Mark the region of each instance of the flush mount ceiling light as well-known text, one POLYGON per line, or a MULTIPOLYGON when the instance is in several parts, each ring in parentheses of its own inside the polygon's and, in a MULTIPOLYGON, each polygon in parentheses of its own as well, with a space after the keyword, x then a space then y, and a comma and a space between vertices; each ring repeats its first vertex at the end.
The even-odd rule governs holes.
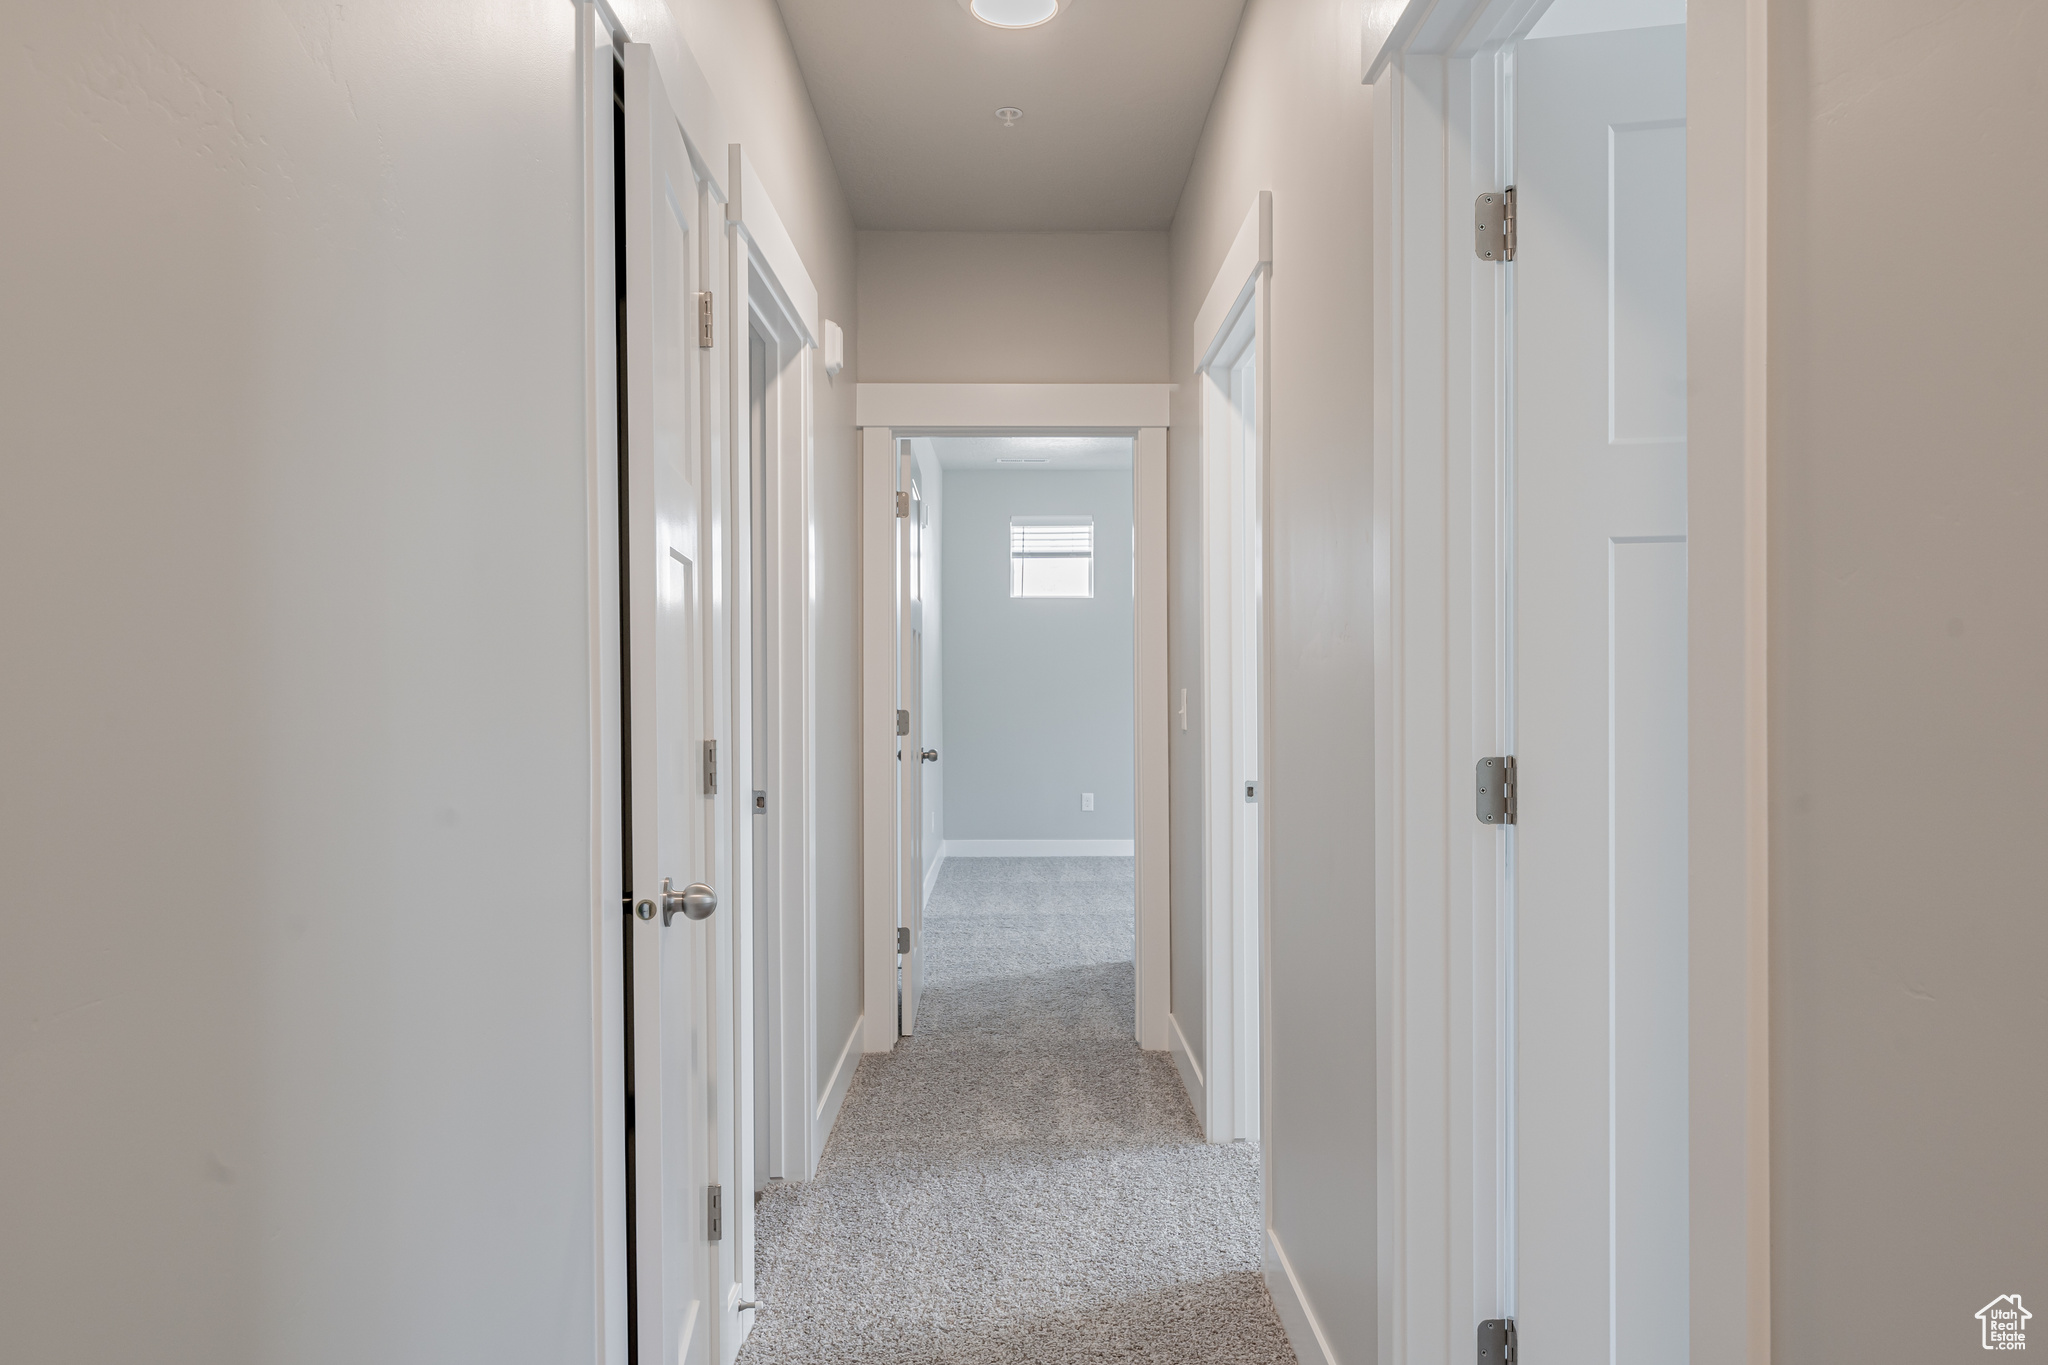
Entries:
POLYGON ((962 8, 984 23, 1000 28, 1017 29, 1036 27, 1049 21, 1071 6, 1076 0, 958 0, 962 8))
POLYGON ((1018 120, 1023 117, 1023 110, 1013 107, 1004 107, 995 111, 995 115, 1005 127, 1014 127, 1018 120))

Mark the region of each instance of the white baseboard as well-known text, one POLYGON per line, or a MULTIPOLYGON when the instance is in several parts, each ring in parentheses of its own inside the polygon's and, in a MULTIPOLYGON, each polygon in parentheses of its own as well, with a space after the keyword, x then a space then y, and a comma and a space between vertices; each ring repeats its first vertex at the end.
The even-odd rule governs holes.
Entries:
MULTIPOLYGON (((844 1101, 862 1055, 860 1046, 865 1023, 864 1015, 856 1018, 814 1114, 815 1136, 812 1152, 821 1158, 844 1101)), ((806 1177, 815 1174, 815 1168, 806 1177)))
POLYGON ((948 845, 942 840, 937 856, 933 860, 925 875, 923 892, 925 902, 929 903, 933 894, 940 871, 949 855, 948 845))
POLYGON ((1096 839, 948 839, 944 845, 944 855, 952 857, 1070 857, 1081 856, 1134 857, 1134 840, 1096 839))
POLYGON ((1341 1365, 1307 1299, 1275 1232, 1269 1227, 1266 1231, 1265 1280, 1279 1316, 1300 1365, 1341 1365))
POLYGON ((1206 1123, 1205 1079, 1202 1068, 1197 1062, 1176 1016, 1168 1013, 1169 1049, 1184 1088, 1200 1122, 1206 1123))

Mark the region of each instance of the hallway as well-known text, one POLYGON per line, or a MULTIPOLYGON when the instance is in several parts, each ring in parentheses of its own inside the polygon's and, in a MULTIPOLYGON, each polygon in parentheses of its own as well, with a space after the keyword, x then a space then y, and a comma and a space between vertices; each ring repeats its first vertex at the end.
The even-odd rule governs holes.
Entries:
POLYGON ((1133 862, 1127 858, 956 858, 945 863, 926 913, 927 979, 917 1032, 889 1053, 865 1057, 813 1182, 774 1185, 758 1207, 758 1322, 739 1359, 746 1365, 816 1362, 1239 1362, 1278 1365, 1295 1361, 1261 1278, 1258 1148, 1206 1145, 1167 1054, 1139 1052, 1131 1039, 1133 862))

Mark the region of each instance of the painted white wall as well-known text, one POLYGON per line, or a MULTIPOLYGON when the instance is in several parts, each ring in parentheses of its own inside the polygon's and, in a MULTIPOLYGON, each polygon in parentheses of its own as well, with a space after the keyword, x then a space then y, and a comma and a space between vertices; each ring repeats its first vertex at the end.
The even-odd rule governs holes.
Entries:
POLYGON ((858 642, 855 395, 862 359, 856 303, 855 236, 852 219, 775 0, 617 0, 615 7, 633 36, 673 25, 692 48, 725 118, 728 136, 746 147, 819 293, 820 316, 839 322, 846 336, 846 369, 828 379, 821 350, 812 350, 815 439, 813 542, 817 561, 813 618, 816 624, 816 802, 818 1005, 816 1020, 821 1094, 862 1010, 859 873, 858 642))
MULTIPOLYGON (((12 1354, 48 1361, 574 1361, 594 1358, 589 606, 584 427, 584 213, 574 7, 565 0, 218 6, 99 0, 21 12, 0 61, 9 192, 0 203, 7 323, 0 335, 0 575, 7 626, 0 833, 7 911, 0 918, 1 1313, 12 1354)), ((685 9, 687 35, 772 189, 835 316, 853 321, 852 233, 769 0, 685 9)), ((819 389, 824 552, 851 566, 851 374, 819 389)), ((843 797, 825 801, 842 915, 853 915, 851 704, 820 736, 843 797)), ((820 643, 850 668, 850 624, 820 643)), ((844 976, 859 1006, 850 926, 844 976)))
POLYGON ((869 382, 1154 383, 1166 381, 1168 245, 1164 231, 1039 233, 866 231, 859 233, 859 288, 864 351, 861 378, 869 382))
POLYGON ((2040 1051, 2048 1026, 2039 820, 2022 778, 2048 762, 2041 698, 2048 661, 2048 549, 2037 524, 2048 499, 2039 404, 2048 280, 2012 250, 2006 231, 2048 211, 2037 163, 2048 8, 2018 0, 1939 8, 1904 0, 1775 0, 1771 7, 1770 343, 1772 1308, 1774 1358, 1920 1360, 1980 1353, 1974 1313, 1996 1295, 2048 1284, 2048 1174, 2039 1155, 2048 1108, 2040 1051), (1875 183, 1897 188, 1855 235, 1837 233, 1836 205, 1875 183))
POLYGON ((955 470, 946 475, 948 531, 943 565, 949 611, 944 658, 948 778, 944 829, 950 839, 1133 839, 1134 824, 1133 634, 1130 471, 955 470), (1013 515, 1091 514, 1095 523, 1095 596, 1090 599, 1016 599, 1009 597, 1009 526, 1013 515), (1095 793, 1095 810, 1080 811, 1083 791, 1095 793))
POLYGON ((1250 0, 1172 229, 1172 379, 1179 382, 1170 447, 1172 606, 1170 688, 1189 688, 1190 729, 1172 728, 1174 1011, 1188 1037, 1199 1038, 1201 847, 1198 521, 1193 321, 1258 190, 1273 191, 1269 488, 1270 741, 1261 810, 1269 832, 1269 1214, 1308 1304, 1341 1360, 1370 1360, 1376 1351, 1372 845, 1371 168, 1370 90, 1361 84, 1359 43, 1365 0, 1250 0))
POLYGON ((941 856, 945 825, 944 818, 945 766, 946 761, 943 650, 943 623, 944 469, 929 437, 912 438, 919 487, 926 509, 921 580, 923 644, 921 678, 922 729, 924 747, 939 751, 940 761, 920 764, 923 785, 922 808, 926 825, 922 845, 923 865, 927 874, 941 856))

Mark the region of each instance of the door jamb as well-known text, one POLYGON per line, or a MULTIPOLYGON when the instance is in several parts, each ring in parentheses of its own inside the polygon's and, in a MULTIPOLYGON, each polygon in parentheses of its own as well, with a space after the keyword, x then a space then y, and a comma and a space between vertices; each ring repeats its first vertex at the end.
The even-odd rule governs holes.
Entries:
MULTIPOLYGON (((1465 204, 1500 185, 1506 147, 1499 50, 1538 18, 1544 0, 1412 0, 1390 26, 1368 27, 1366 81, 1375 85, 1375 682, 1380 1352, 1386 1362, 1441 1360, 1469 1350, 1473 1325, 1510 1302, 1504 1254, 1512 1242, 1504 1119, 1511 1098, 1500 1042, 1506 990, 1501 835, 1463 815, 1473 761, 1504 750, 1505 562, 1500 534, 1506 435, 1505 304, 1497 267, 1474 258, 1465 204)), ((1768 1362, 1770 1351, 1765 449, 1767 0, 1692 8, 1688 17, 1689 733, 1692 1359, 1768 1362)))
POLYGON ((868 1011, 864 1050, 883 1053, 894 1047, 895 892, 893 703, 871 706, 865 698, 893 696, 894 640, 886 625, 894 619, 894 540, 883 535, 893 515, 896 437, 906 435, 1117 434, 1133 437, 1135 816, 1134 820, 1136 1001, 1135 1037, 1142 1050, 1168 1047, 1170 970, 1168 771, 1166 428, 1172 386, 1087 384, 861 384, 857 400, 862 442, 860 497, 862 588, 862 827, 863 979, 867 1000, 890 1000, 892 1008, 868 1011))
MULTIPOLYGON (((1266 1132, 1263 1076, 1268 1045, 1265 1010, 1267 868, 1265 819, 1260 818, 1251 850, 1256 886, 1243 883, 1245 781, 1260 780, 1261 815, 1270 790, 1263 787, 1267 774, 1243 771, 1237 738, 1242 718, 1237 674, 1248 648, 1256 661, 1255 697, 1271 695, 1266 615, 1257 600, 1268 571, 1266 538, 1260 533, 1270 444, 1270 353, 1269 282, 1272 266, 1272 195, 1261 190, 1233 241, 1194 324, 1193 347, 1200 419, 1202 609, 1200 651, 1203 690, 1202 801, 1204 838, 1202 1055, 1198 1065, 1177 1017, 1173 1020, 1173 1054, 1210 1142, 1257 1140, 1266 1132), (1254 367, 1252 459, 1259 507, 1251 509, 1215 369, 1247 323, 1254 367), (1246 1045, 1256 1017, 1260 1055, 1255 1063, 1246 1045)), ((1256 705, 1256 753, 1271 753, 1264 704, 1256 705)))
MULTIPOLYGON (((726 206, 732 266, 725 317, 733 345, 732 450, 751 465, 749 331, 759 330, 769 344, 763 482, 766 574, 761 612, 766 753, 752 753, 753 716, 738 723, 733 781, 748 786, 765 780, 766 811, 748 817, 747 828, 766 843, 767 886, 746 889, 742 903, 768 915, 771 1036, 743 1039, 738 1104, 752 1113, 752 1049, 768 1047, 772 1114, 768 1136, 771 1170, 779 1179, 808 1180, 815 1174, 825 1139, 818 1122, 816 810, 816 658, 809 557, 815 518, 814 372, 819 325, 816 288, 742 145, 731 144, 728 157, 733 196, 726 206)), ((752 478, 743 482, 746 515, 735 516, 735 562, 752 563, 752 478)), ((744 1024, 753 1024, 751 932, 741 944, 744 1024)), ((736 575, 735 612, 752 621, 751 574, 736 575)), ((743 1294, 754 1296, 749 1264, 743 1294)), ((752 707, 751 678, 744 699, 752 707)))

